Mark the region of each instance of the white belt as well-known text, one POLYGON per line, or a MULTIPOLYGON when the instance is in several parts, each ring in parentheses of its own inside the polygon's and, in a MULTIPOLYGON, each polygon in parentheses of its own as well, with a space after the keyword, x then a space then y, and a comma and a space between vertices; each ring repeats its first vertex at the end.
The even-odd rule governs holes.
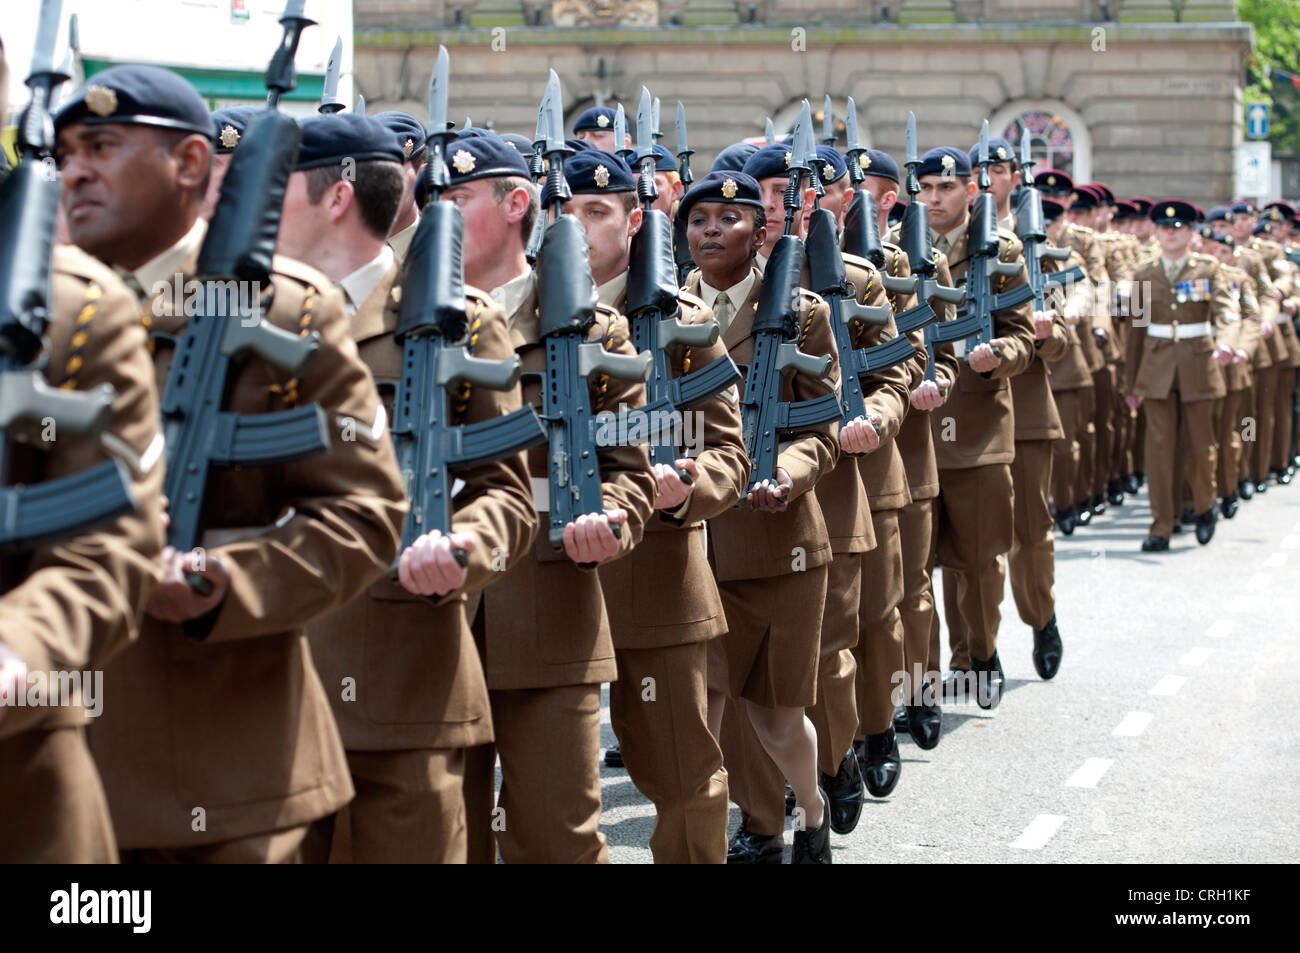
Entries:
POLYGON ((1149 324, 1146 330, 1148 336, 1176 341, 1202 337, 1213 334, 1213 328, 1210 322, 1204 321, 1188 324, 1180 324, 1176 322, 1169 324, 1149 324))

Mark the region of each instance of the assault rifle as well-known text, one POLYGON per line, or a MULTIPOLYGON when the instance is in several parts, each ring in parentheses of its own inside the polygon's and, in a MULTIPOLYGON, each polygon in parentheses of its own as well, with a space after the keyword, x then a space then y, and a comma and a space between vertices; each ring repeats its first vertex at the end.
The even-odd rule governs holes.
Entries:
POLYGON ((1016 213, 1017 234, 1023 245, 1028 277, 1036 311, 1045 311, 1045 292, 1053 288, 1083 280, 1083 269, 1077 265, 1067 270, 1043 273, 1042 259, 1063 262, 1071 257, 1071 249, 1054 247, 1047 243, 1041 195, 1034 185, 1030 132, 1025 128, 1022 133, 1021 146, 1021 191, 1016 213))

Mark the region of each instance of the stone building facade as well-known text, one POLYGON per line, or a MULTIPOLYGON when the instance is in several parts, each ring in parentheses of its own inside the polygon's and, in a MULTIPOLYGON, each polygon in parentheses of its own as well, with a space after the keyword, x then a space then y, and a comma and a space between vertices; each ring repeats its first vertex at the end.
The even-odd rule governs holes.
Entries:
POLYGON ((762 132, 765 117, 772 117, 779 133, 790 126, 804 96, 817 112, 829 92, 840 120, 847 94, 857 102, 860 132, 868 145, 901 156, 907 111, 916 112, 920 147, 972 144, 985 117, 994 133, 1018 135, 1022 123, 1031 127, 1037 156, 1084 179, 1102 178, 1122 194, 1181 195, 1203 204, 1220 202, 1233 194, 1235 148, 1242 138, 1244 66, 1253 45, 1253 27, 1239 21, 1234 0, 842 0, 354 0, 357 88, 375 108, 401 108, 424 116, 424 94, 439 43, 450 50, 452 116, 531 136, 549 67, 558 71, 570 120, 593 102, 622 102, 633 113, 642 84, 664 103, 665 144, 674 147, 671 118, 678 100, 686 106, 695 169, 703 171, 722 146, 762 132))

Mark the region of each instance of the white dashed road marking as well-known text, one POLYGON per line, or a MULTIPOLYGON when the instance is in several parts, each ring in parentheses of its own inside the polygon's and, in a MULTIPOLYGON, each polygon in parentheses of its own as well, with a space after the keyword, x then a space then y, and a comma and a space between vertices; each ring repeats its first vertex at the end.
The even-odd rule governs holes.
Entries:
POLYGON ((1229 635, 1233 629, 1235 624, 1232 620, 1222 619, 1212 624, 1206 631, 1205 635, 1210 638, 1220 638, 1229 635))
POLYGON ((1064 783, 1067 787, 1096 788, 1100 779, 1114 763, 1112 759, 1090 758, 1064 783))
POLYGON ((1198 666, 1204 663, 1212 653, 1211 649, 1198 647, 1190 650, 1180 659, 1180 664, 1187 666, 1198 666))
POLYGON ((1153 719, 1153 714, 1145 712, 1129 712, 1114 730, 1113 735, 1117 737, 1136 737, 1144 731, 1153 719))
POLYGON ((1149 694, 1160 696, 1175 696, 1187 680, 1186 676, 1169 675, 1162 678, 1156 685, 1151 688, 1149 694))
POLYGON ((1032 850, 1041 849, 1055 834, 1067 819, 1065 816, 1043 814, 1037 816, 1029 825, 1016 841, 1010 845, 1013 849, 1032 850))

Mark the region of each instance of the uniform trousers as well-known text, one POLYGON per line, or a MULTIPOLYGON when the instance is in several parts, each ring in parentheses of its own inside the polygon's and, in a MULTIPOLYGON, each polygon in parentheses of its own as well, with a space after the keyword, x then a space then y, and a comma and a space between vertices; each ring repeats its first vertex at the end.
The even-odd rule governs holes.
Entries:
POLYGON ((921 690, 915 673, 920 672, 923 678, 938 670, 939 660, 937 618, 932 584, 937 540, 937 497, 923 500, 915 500, 898 511, 900 540, 903 562, 903 600, 900 606, 900 619, 903 631, 905 668, 914 698, 921 690))
POLYGON ((902 680, 907 668, 902 618, 900 608, 904 598, 904 565, 898 509, 871 511, 877 542, 876 549, 865 554, 860 611, 860 638, 856 647, 857 675, 856 679, 858 716, 857 737, 882 734, 890 727, 895 706, 903 701, 902 680))
POLYGON ((1212 400, 1181 402, 1177 391, 1171 391, 1168 397, 1162 399, 1146 398, 1142 404, 1147 420, 1145 460, 1152 518, 1150 533, 1167 539, 1171 536, 1178 514, 1177 506, 1181 495, 1174 492, 1175 458, 1181 446, 1181 459, 1192 490, 1194 511, 1199 514, 1210 509, 1215 499, 1216 450, 1212 400))
POLYGON ((1008 557, 1008 570, 1014 600, 1021 620, 1033 629, 1042 629, 1054 614, 1054 552, 1053 523, 1048 498, 1052 477, 1052 440, 1017 440, 1015 444, 1015 458, 1011 466, 1014 492, 1013 542, 1008 557))

